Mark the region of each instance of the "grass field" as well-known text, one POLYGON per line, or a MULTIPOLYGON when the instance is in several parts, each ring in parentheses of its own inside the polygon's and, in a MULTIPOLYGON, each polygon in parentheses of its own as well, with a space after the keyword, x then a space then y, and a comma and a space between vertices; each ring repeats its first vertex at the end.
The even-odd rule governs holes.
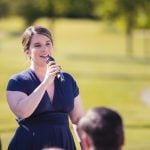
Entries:
MULTIPOLYGON (((125 51, 125 38, 123 32, 115 30, 112 32, 107 32, 110 30, 104 24, 97 21, 83 20, 70 20, 60 19, 55 21, 53 28, 55 52, 55 57, 58 63, 62 66, 63 70, 71 73, 76 79, 80 88, 80 92, 82 97, 85 110, 95 106, 107 106, 116 109, 123 117, 125 128, 125 135, 126 139, 125 143, 124 150, 150 150, 150 145, 149 141, 150 137, 150 106, 141 100, 141 94, 143 90, 150 87, 150 62, 148 59, 144 59, 143 46, 143 42, 140 31, 134 31, 134 58, 127 58, 125 51)), ((22 50, 21 43, 21 37, 20 33, 24 30, 23 21, 18 18, 12 18, 0 21, 0 99, 0 135, 2 139, 3 146, 3 150, 6 150, 9 142, 14 133, 17 124, 14 116, 10 111, 5 98, 5 91, 9 77, 13 74, 22 70, 29 65, 22 50)), ((49 27, 48 21, 45 19, 40 19, 35 23, 49 27)))

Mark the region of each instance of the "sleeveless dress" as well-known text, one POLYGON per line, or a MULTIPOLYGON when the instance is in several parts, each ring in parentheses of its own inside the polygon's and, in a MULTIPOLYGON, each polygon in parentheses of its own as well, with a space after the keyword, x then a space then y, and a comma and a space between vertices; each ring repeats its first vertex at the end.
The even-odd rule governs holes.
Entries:
MULTIPOLYGON (((8 147, 8 150, 40 150, 43 148, 53 147, 57 147, 62 148, 66 150, 76 150, 75 144, 70 130, 69 128, 68 113, 72 111, 74 106, 74 99, 79 93, 79 89, 75 81, 72 76, 67 73, 63 73, 66 81, 62 82, 56 77, 54 81, 54 94, 52 102, 47 92, 43 96, 41 101, 36 109, 30 117, 24 119, 18 118, 17 119, 19 126, 16 131, 14 136, 11 141, 8 147)), ((29 68, 19 74, 12 76, 8 82, 7 91, 20 91, 30 95, 34 90, 41 82, 40 81, 34 72, 34 71, 29 68)))

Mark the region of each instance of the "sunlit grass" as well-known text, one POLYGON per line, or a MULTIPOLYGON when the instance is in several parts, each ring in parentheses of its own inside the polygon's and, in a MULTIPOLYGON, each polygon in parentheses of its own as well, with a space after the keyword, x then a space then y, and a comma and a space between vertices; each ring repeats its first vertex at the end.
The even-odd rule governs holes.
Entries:
MULTIPOLYGON (((150 134, 149 130, 150 126, 150 120, 149 118, 150 110, 149 106, 141 101, 141 92, 150 85, 150 62, 144 59, 142 43, 139 32, 134 32, 134 58, 128 58, 125 51, 125 38, 123 34, 116 31, 110 33, 106 29, 105 24, 97 21, 85 20, 73 20, 59 19, 54 22, 53 30, 54 38, 54 50, 56 61, 61 65, 63 70, 71 73, 76 79, 80 88, 81 97, 82 97, 85 110, 95 106, 107 106, 116 109, 122 116, 124 120, 126 140, 124 150, 137 150, 144 149, 142 150, 150 149, 150 145, 148 141, 150 138, 150 134)), ((14 116, 11 112, 7 104, 5 94, 7 83, 11 75, 21 71, 27 67, 28 63, 23 52, 21 44, 21 33, 24 27, 24 22, 19 18, 11 18, 9 19, 0 21, 0 28, 1 26, 0 35, 0 132, 3 144, 3 149, 5 150, 10 140, 14 133, 17 124, 14 116)), ((44 18, 36 21, 36 24, 43 25, 51 29, 50 19, 44 18)))

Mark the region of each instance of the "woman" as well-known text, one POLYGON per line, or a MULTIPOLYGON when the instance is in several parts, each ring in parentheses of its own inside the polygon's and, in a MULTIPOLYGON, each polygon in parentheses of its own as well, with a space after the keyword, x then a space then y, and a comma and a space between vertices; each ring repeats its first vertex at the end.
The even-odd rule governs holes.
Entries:
POLYGON ((9 145, 8 150, 40 150, 46 147, 56 147, 63 148, 66 150, 74 150, 76 149, 74 141, 69 128, 68 115, 75 126, 83 115, 83 110, 80 96, 78 87, 75 81, 71 75, 67 73, 63 73, 65 80, 66 81, 62 82, 57 78, 57 74, 60 72, 61 68, 55 61, 47 61, 47 56, 53 56, 53 42, 51 34, 47 29, 39 26, 32 26, 27 28, 23 34, 22 40, 22 44, 24 49, 25 54, 29 57, 31 63, 30 67, 18 74, 12 76, 8 83, 7 90, 7 100, 11 110, 16 115, 19 126, 12 140, 9 145))

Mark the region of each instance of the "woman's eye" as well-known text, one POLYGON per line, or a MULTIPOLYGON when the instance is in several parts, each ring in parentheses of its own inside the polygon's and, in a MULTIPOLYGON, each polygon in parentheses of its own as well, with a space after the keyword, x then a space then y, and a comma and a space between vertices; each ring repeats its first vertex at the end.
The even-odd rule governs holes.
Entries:
POLYGON ((51 46, 51 44, 50 43, 46 43, 46 46, 51 46))
POLYGON ((41 45, 36 45, 33 47, 41 47, 41 45))

